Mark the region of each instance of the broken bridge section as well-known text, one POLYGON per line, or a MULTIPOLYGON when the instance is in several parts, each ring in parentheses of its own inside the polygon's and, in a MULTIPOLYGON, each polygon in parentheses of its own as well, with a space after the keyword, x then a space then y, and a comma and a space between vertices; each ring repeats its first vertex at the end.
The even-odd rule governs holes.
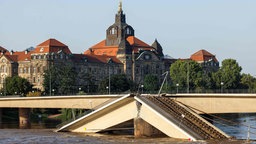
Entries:
POLYGON ((191 110, 184 106, 176 102, 172 99, 167 97, 151 96, 140 96, 134 98, 141 103, 139 117, 140 117, 167 135, 171 137, 180 138, 186 138, 194 140, 220 139, 227 139, 229 136, 202 118, 197 114, 191 110))
POLYGON ((62 127, 56 131, 84 132, 82 133, 100 132, 112 128, 116 126, 124 123, 128 121, 134 120, 134 134, 138 133, 142 135, 146 132, 148 136, 152 132, 153 134, 154 128, 160 131, 169 137, 185 139, 197 140, 220 139, 225 139, 229 138, 229 136, 202 118, 197 114, 188 108, 181 104, 176 102, 171 98, 167 97, 149 96, 135 96, 131 94, 130 95, 126 95, 109 103, 94 111, 62 127), (148 128, 150 124, 152 127, 148 128))

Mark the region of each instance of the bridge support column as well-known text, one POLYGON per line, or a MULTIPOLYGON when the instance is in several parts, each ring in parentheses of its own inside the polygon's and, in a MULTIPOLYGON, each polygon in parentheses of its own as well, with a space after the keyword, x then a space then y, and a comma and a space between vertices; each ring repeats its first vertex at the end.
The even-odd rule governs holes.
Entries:
POLYGON ((30 108, 19 108, 19 128, 23 129, 27 129, 31 127, 30 118, 30 108))
POLYGON ((145 121, 141 118, 135 118, 134 121, 134 136, 137 137, 145 137, 160 136, 164 135, 163 133, 145 121))
POLYGON ((2 122, 2 113, 3 109, 1 107, 0 109, 0 128, 2 128, 3 127, 2 122))

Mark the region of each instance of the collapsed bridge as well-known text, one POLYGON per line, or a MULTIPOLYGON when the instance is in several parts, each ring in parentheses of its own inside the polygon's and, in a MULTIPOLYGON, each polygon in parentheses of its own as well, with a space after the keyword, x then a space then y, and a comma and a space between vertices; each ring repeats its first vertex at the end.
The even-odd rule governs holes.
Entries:
POLYGON ((100 132, 112 129, 121 124, 132 120, 134 124, 134 132, 135 136, 151 136, 155 134, 160 132, 170 137, 176 138, 196 140, 221 139, 226 139, 230 137, 207 121, 202 118, 195 112, 184 105, 176 102, 173 98, 169 97, 151 96, 135 96, 129 94, 109 102, 94 111, 59 128, 57 131, 61 131, 80 132, 85 133, 100 132))

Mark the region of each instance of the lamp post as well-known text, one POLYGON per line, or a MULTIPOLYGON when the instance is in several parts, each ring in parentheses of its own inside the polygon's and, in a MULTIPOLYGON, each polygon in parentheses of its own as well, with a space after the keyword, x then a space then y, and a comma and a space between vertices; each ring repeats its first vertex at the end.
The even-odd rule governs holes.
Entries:
POLYGON ((109 92, 109 88, 110 87, 106 86, 107 92, 109 92))
POLYGON ((79 87, 79 96, 81 93, 81 87, 79 87))
POLYGON ((189 61, 187 61, 187 92, 188 94, 190 89, 189 84, 189 76, 190 72, 188 71, 190 71, 189 66, 189 61))
POLYGON ((110 77, 110 63, 108 66, 109 73, 109 77, 108 88, 108 92, 110 96, 110 88, 111 84, 110 77))
POLYGON ((141 87, 142 91, 142 95, 143 93, 144 85, 142 83, 141 87))
POLYGON ((51 79, 51 71, 50 69, 49 81, 49 85, 50 97, 52 95, 51 91, 52 87, 51 82, 52 84, 51 79))
POLYGON ((221 84, 221 93, 223 93, 223 88, 224 82, 219 83, 221 84))
POLYGON ((177 91, 176 89, 176 93, 178 93, 179 87, 179 83, 177 83, 176 85, 177 91))
POLYGON ((4 92, 4 96, 6 96, 6 74, 2 74, 3 80, 4 92))
POLYGON ((52 89, 53 94, 54 96, 54 93, 55 89, 52 89))

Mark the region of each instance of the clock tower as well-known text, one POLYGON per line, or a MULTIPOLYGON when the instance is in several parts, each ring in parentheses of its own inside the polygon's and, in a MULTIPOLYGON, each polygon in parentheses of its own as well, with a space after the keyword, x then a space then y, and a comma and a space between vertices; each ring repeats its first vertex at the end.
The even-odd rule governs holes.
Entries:
POLYGON ((116 15, 115 16, 115 23, 109 27, 106 31, 106 46, 118 46, 121 42, 122 40, 127 38, 129 36, 134 36, 134 30, 131 26, 126 23, 126 17, 124 13, 123 14, 122 6, 122 2, 120 2, 119 5, 118 11, 116 15))

